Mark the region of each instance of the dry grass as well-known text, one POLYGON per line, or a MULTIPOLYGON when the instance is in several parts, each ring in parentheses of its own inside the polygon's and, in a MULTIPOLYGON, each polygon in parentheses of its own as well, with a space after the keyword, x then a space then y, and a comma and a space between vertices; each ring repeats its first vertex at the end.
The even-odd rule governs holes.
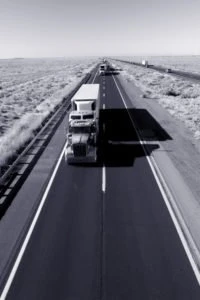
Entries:
POLYGON ((122 68, 124 70, 120 73, 127 78, 127 80, 135 83, 135 85, 139 87, 143 93, 141 96, 159 102, 163 106, 176 118, 180 120, 184 123, 186 127, 190 129, 196 139, 200 139, 200 85, 176 78, 169 74, 162 74, 158 72, 152 70, 114 61, 115 65, 122 68))
POLYGON ((122 57, 123 60, 125 60, 137 62, 141 63, 142 60, 145 59, 151 64, 156 65, 160 65, 165 67, 183 71, 191 72, 195 73, 200 74, 200 56, 132 56, 130 57, 122 57))
POLYGON ((88 72, 93 68, 96 63, 94 59, 70 60, 64 59, 27 59, 23 60, 4 60, 0 61, 0 136, 0 166, 6 163, 7 158, 12 155, 34 134, 34 130, 39 126, 44 119, 54 108, 81 80, 85 75, 88 72))

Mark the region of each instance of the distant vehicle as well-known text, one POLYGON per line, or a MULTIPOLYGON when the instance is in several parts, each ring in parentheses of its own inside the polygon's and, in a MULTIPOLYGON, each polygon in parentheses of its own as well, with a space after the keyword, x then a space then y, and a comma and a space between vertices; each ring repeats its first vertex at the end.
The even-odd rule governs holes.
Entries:
POLYGON ((148 67, 149 65, 148 66, 148 61, 146 60, 142 60, 142 64, 144 67, 148 67))
POLYGON ((102 63, 99 67, 99 75, 105 75, 107 70, 107 65, 105 62, 103 65, 102 63))
POLYGON ((172 71, 172 69, 168 68, 165 70, 167 73, 171 73, 172 71))
POLYGON ((112 74, 115 70, 110 63, 106 62, 108 63, 101 64, 99 67, 99 75, 101 75, 112 74))
POLYGON ((74 96, 71 101, 72 105, 72 110, 69 116, 69 128, 67 134, 67 144, 65 154, 68 163, 74 163, 97 162, 97 145, 99 130, 99 117, 100 101, 99 84, 83 84, 74 96))

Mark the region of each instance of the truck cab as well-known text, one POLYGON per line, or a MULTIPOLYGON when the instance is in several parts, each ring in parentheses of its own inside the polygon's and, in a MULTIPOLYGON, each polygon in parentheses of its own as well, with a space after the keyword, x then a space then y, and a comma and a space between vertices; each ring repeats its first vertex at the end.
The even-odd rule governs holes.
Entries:
POLYGON ((97 160, 97 145, 96 125, 94 121, 90 121, 72 120, 69 126, 69 130, 67 136, 67 144, 65 153, 65 157, 66 159, 69 164, 73 163, 90 162, 96 162, 97 160))

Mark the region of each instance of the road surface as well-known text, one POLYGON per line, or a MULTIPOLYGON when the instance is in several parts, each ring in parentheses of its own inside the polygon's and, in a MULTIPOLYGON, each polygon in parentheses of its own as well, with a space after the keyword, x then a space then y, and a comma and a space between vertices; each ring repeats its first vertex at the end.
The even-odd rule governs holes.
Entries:
MULTIPOLYGON (((126 110, 113 76, 97 76, 93 82, 101 84, 101 163, 97 166, 68 166, 63 157, 34 230, 8 292, 6 299, 11 300, 52 300, 133 300, 164 299, 169 300, 200 299, 200 291, 199 286, 191 266, 167 209, 165 203, 138 139, 130 118, 145 115, 130 107, 130 102, 126 98, 130 111, 126 110)), ((149 149, 154 150, 156 146, 155 141, 149 149)), ((121 92, 125 94, 120 85, 121 92)))

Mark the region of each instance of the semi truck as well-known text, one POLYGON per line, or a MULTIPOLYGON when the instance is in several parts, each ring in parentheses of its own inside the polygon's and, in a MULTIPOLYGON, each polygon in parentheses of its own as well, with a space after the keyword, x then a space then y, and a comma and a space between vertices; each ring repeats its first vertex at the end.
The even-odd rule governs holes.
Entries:
POLYGON ((100 65, 99 68, 99 75, 105 75, 107 70, 107 65, 108 64, 104 63, 100 65))
POLYGON ((113 73, 113 69, 112 65, 111 65, 107 62, 108 63, 101 64, 99 67, 99 75, 106 75, 111 74, 113 73))
POLYGON ((69 115, 69 121, 67 135, 67 141, 65 153, 65 158, 69 164, 74 163, 97 162, 97 149, 99 129, 99 117, 100 101, 99 84, 83 84, 74 96, 71 101, 72 110, 69 115))

